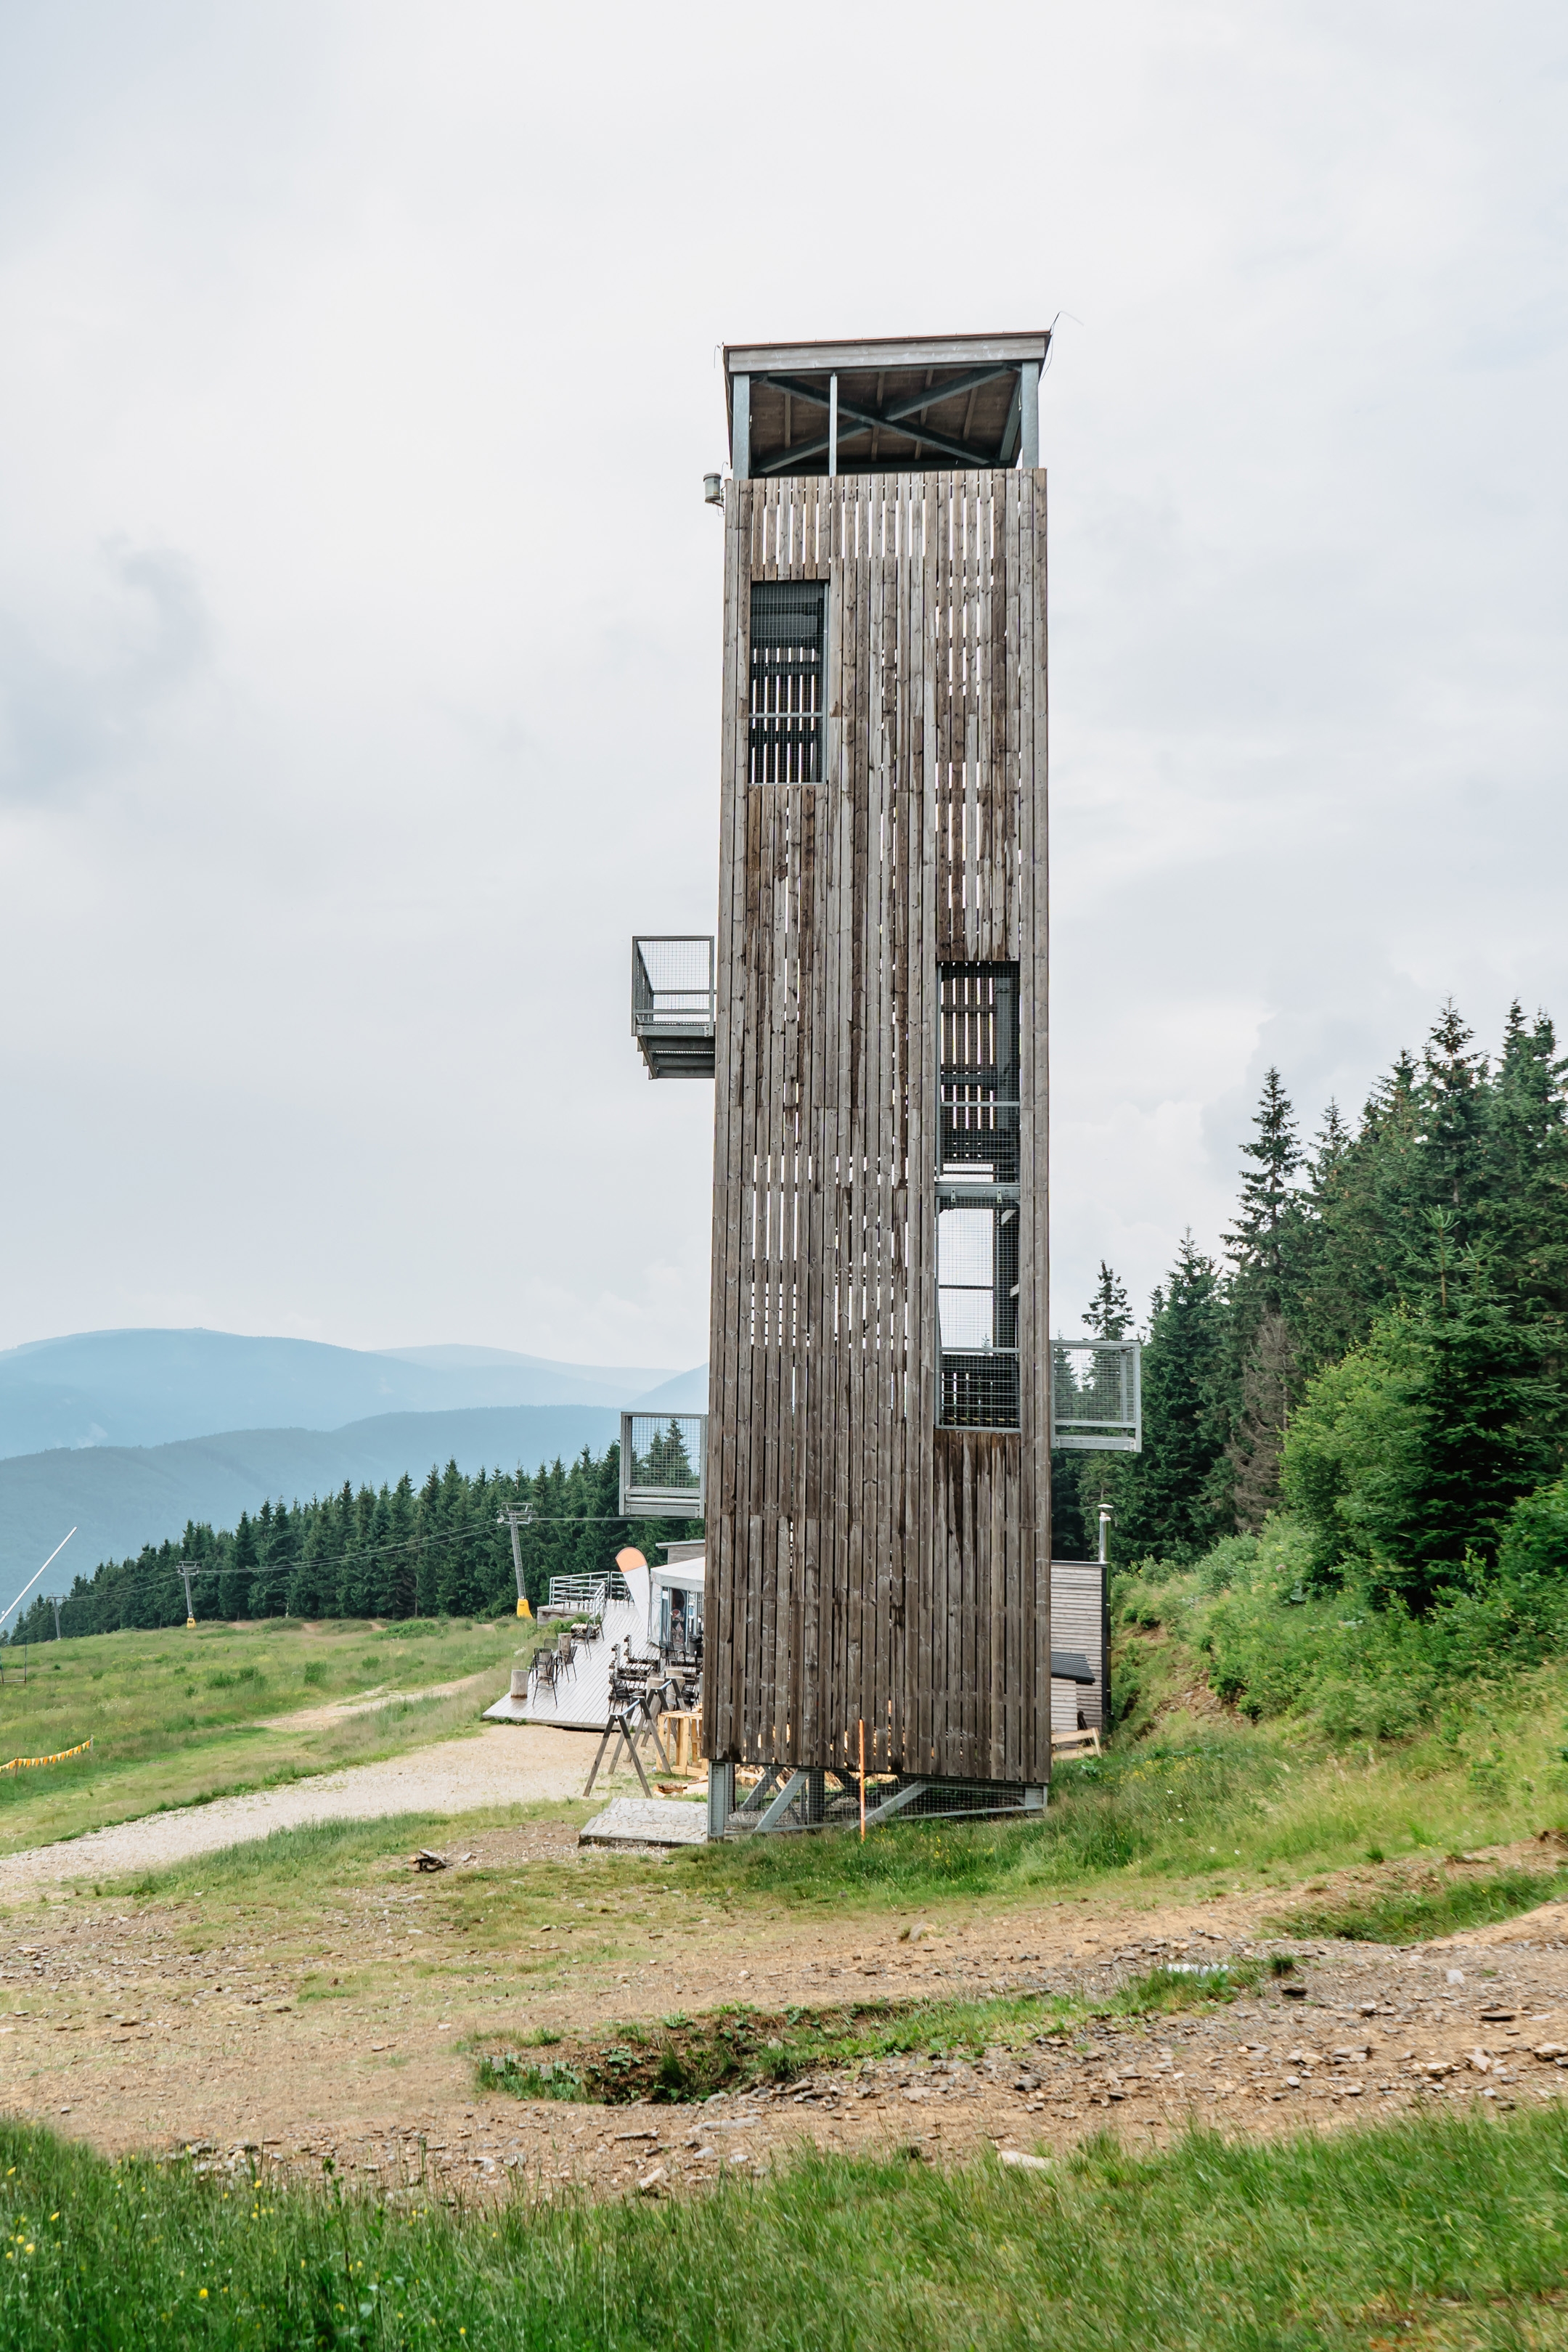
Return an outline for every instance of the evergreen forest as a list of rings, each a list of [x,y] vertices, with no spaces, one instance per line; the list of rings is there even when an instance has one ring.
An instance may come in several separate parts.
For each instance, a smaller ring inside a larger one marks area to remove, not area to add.
[[[1058,1454],[1053,1465],[1056,1557],[1092,1557],[1100,1503],[1111,1506],[1110,1559],[1194,1564],[1225,1538],[1257,1536],[1283,1514],[1293,1522],[1309,1581],[1319,1588],[1356,1578],[1378,1604],[1395,1599],[1419,1615],[1447,1591],[1490,1574],[1521,1505],[1562,1479],[1568,1424],[1568,1066],[1544,1014],[1530,1024],[1514,1004],[1496,1058],[1480,1052],[1454,1006],[1446,1006],[1419,1058],[1402,1053],[1351,1128],[1333,1104],[1308,1146],[1279,1070],[1267,1072],[1223,1256],[1210,1256],[1187,1235],[1149,1307],[1142,1363],[1143,1448],[1140,1454]],[[1104,1265],[1087,1321],[1095,1336],[1121,1337],[1134,1327],[1125,1287]]]
[[[628,1543],[653,1558],[662,1543],[701,1537],[701,1523],[619,1517],[619,1453],[614,1445],[596,1460],[586,1449],[569,1467],[558,1462],[534,1475],[431,1470],[419,1488],[406,1475],[394,1487],[352,1489],[307,1503],[265,1500],[231,1532],[189,1524],[182,1537],[79,1577],[60,1604],[58,1632],[66,1636],[184,1623],[187,1611],[181,1561],[193,1565],[191,1597],[197,1620],[279,1617],[392,1619],[510,1613],[517,1604],[508,1506],[522,1506],[533,1515],[518,1531],[526,1590],[534,1610],[546,1599],[552,1577],[602,1574]],[[10,1639],[16,1642],[52,1640],[57,1631],[53,1604],[38,1598],[26,1608]],[[677,1481],[686,1465],[680,1427],[673,1422],[658,1450],[661,1472]]]

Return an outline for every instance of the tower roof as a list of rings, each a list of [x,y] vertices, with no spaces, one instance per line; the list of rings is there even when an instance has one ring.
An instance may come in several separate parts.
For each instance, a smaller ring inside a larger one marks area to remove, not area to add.
[[[838,467],[847,472],[1010,467],[1019,456],[1022,374],[1043,365],[1051,342],[1048,331],[725,346],[726,402],[733,449],[735,381],[749,378],[748,473],[752,477],[815,475],[827,472],[829,381],[837,375]]]

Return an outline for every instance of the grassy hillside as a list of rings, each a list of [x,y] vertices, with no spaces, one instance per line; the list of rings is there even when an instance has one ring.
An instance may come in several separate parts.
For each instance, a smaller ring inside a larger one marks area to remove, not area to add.
[[[425,1619],[378,1632],[372,1623],[346,1622],[308,1626],[296,1620],[116,1634],[44,1644],[28,1656],[7,1651],[0,1690],[0,1760],[56,1753],[92,1738],[90,1755],[37,1770],[0,1773],[0,1851],[11,1852],[156,1810],[290,1780],[347,1762],[365,1761],[470,1728],[480,1714],[474,1692],[421,1699],[420,1692],[488,1669],[499,1692],[526,1630],[513,1618],[490,1625]],[[408,1702],[310,1727],[287,1721],[289,1715],[380,1690],[412,1694]]]

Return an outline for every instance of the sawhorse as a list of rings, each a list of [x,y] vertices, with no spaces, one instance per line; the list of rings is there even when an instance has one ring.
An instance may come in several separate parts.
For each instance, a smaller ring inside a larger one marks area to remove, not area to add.
[[[620,1747],[624,1745],[641,1785],[644,1795],[651,1799],[652,1793],[637,1748],[639,1708],[628,1708],[610,1716],[584,1791],[584,1798],[590,1795],[611,1739],[616,1738],[618,1744],[607,1768],[606,1777],[612,1777],[619,1760]],[[639,1735],[645,1738],[656,1737],[653,1727],[644,1721]]]

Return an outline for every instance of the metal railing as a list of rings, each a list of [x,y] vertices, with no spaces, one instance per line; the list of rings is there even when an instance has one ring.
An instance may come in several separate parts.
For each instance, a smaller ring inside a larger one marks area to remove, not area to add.
[[[713,1076],[716,1019],[715,939],[704,935],[635,936],[632,943],[632,1029],[652,1078]]]
[[[618,1571],[612,1570],[602,1576],[584,1575],[551,1577],[547,1606],[552,1609],[578,1608],[587,1614],[599,1612],[606,1598],[623,1601],[630,1599],[629,1589]]]
[[[1063,1450],[1142,1451],[1141,1346],[1135,1339],[1058,1339],[1052,1343],[1051,1445]]]
[[[656,937],[640,935],[633,939],[632,1022],[634,1034],[683,1030],[701,1034],[712,1032],[716,1015],[715,941],[711,936],[686,935]]]

